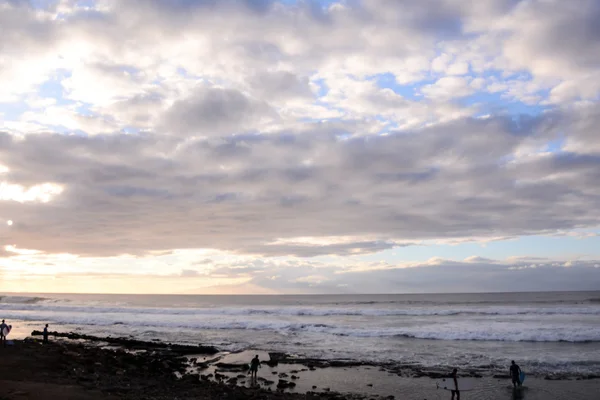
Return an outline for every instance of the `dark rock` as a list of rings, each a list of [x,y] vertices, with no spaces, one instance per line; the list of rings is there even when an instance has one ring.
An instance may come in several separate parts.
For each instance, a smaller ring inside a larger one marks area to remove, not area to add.
[[[248,365],[246,364],[242,364],[222,363],[216,363],[215,365],[219,368],[224,370],[233,371],[243,371],[248,370]]]
[[[197,346],[167,344],[160,342],[152,341],[148,342],[134,339],[126,338],[99,337],[95,336],[75,333],[71,332],[67,333],[49,332],[49,336],[65,338],[73,340],[83,340],[93,342],[105,342],[111,344],[120,346],[131,349],[147,350],[168,349],[170,352],[180,354],[216,354],[220,351],[212,346],[205,346],[201,345]],[[43,332],[35,330],[31,333],[31,336],[42,336]]]
[[[293,382],[289,382],[285,380],[281,379],[280,379],[277,385],[278,390],[279,389],[283,389],[295,387],[297,385]]]
[[[288,358],[288,356],[286,353],[278,352],[270,352],[268,353],[271,361],[280,361]]]

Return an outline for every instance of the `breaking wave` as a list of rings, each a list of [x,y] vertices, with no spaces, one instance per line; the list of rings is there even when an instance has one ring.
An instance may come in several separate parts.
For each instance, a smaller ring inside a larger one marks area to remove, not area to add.
[[[340,307],[336,308],[308,307],[229,307],[207,308],[166,308],[144,307],[106,307],[58,304],[52,303],[38,303],[48,299],[38,298],[22,298],[14,297],[9,301],[3,301],[2,310],[52,312],[81,312],[97,314],[131,314],[174,315],[221,315],[236,316],[253,315],[276,316],[342,316],[391,317],[444,316],[448,317],[466,315],[496,316],[525,315],[600,315],[600,306],[537,307],[519,307],[515,306],[497,307],[470,307],[458,308],[436,307],[386,308],[356,308]]]

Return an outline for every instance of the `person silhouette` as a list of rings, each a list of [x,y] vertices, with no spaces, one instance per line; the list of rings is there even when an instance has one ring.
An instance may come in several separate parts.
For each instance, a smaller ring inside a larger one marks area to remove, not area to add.
[[[258,355],[257,355],[251,360],[249,372],[251,373],[251,380],[256,380],[257,378],[257,372],[259,367],[261,367],[262,368],[260,360]]]
[[[454,400],[456,394],[456,400],[460,400],[460,390],[458,389],[457,370],[458,369],[454,368],[451,375],[453,382],[454,386],[456,390],[451,390],[451,399]]]
[[[5,330],[7,335],[10,330],[10,327],[6,324],[4,319],[3,319],[1,324],[0,325],[0,343],[4,346],[2,347],[6,347],[6,339]]]
[[[512,360],[511,363],[509,370],[512,379],[513,387],[516,388],[517,386],[521,386],[522,383],[520,379],[521,370],[519,366],[516,364],[514,360]]]

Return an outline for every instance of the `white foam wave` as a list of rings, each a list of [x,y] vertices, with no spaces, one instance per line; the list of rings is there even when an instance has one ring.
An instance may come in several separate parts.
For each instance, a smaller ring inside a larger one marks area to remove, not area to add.
[[[553,320],[538,320],[534,318],[527,321],[515,321],[510,318],[503,321],[455,321],[434,323],[421,320],[398,326],[389,326],[389,319],[382,323],[377,321],[370,323],[350,324],[341,320],[331,319],[325,323],[295,318],[286,319],[279,316],[248,316],[242,317],[235,315],[168,315],[111,313],[61,312],[44,313],[16,311],[4,311],[3,317],[15,320],[36,321],[49,321],[53,324],[83,326],[122,326],[127,329],[149,328],[171,332],[184,329],[195,330],[233,330],[270,331],[285,335],[319,334],[329,336],[346,336],[360,338],[397,337],[450,341],[463,340],[477,341],[548,342],[600,342],[600,332],[592,317],[584,317],[580,322],[572,321],[566,325],[563,319]]]
[[[493,307],[465,307],[459,308],[437,307],[383,308],[357,308],[339,307],[335,308],[313,307],[229,307],[207,308],[167,308],[145,307],[112,307],[84,305],[72,305],[64,304],[29,301],[13,302],[2,305],[3,310],[51,312],[81,312],[97,314],[108,313],[166,315],[226,315],[235,316],[254,315],[277,316],[358,316],[375,317],[398,316],[448,316],[471,315],[494,316],[527,315],[600,315],[600,306],[595,305],[562,307],[519,307],[515,306]]]
[[[42,297],[20,296],[0,296],[0,303],[5,304],[32,304],[41,302],[47,300],[47,299]]]

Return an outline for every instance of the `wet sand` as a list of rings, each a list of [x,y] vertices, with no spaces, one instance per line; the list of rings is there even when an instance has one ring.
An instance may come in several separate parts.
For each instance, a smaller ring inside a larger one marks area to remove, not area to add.
[[[255,353],[264,361],[270,360],[267,352],[256,352],[201,354],[189,354],[193,349],[181,349],[174,351],[167,347],[150,343],[148,349],[144,349],[144,344],[136,341],[136,348],[125,351],[112,343],[85,344],[80,341],[62,340],[43,345],[37,341],[16,341],[14,346],[0,349],[0,399],[249,399],[253,398],[270,399],[280,398],[303,399],[382,399],[386,398],[424,400],[450,399],[450,392],[435,388],[436,379],[409,371],[391,370],[385,366],[336,363],[332,366],[318,360],[284,360],[280,362],[263,363],[256,385],[251,382],[246,373],[247,364]],[[528,377],[522,389],[514,391],[508,379],[485,376],[477,379],[475,390],[462,393],[461,399],[502,400],[596,400],[600,398],[600,379],[570,380],[547,380],[542,377]]]

